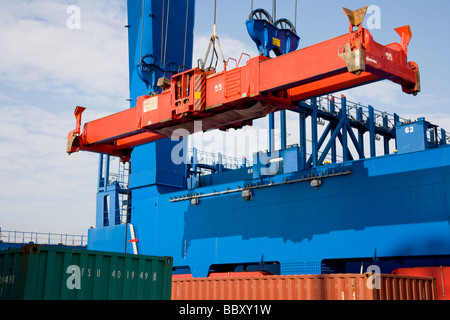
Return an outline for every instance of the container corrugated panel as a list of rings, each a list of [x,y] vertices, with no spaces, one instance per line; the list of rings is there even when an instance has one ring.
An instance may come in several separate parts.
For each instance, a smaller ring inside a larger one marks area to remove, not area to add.
[[[436,288],[434,279],[427,277],[413,277],[381,274],[376,277],[371,274],[336,274],[332,275],[312,275],[247,277],[186,278],[178,278],[172,280],[172,300],[436,300]]]
[[[0,252],[0,300],[169,300],[171,296],[172,266],[172,259],[167,257],[157,257],[73,249],[27,245],[19,249],[8,250]]]
[[[436,280],[437,296],[437,300],[448,300],[447,296],[450,292],[450,267],[439,266],[441,267],[425,267],[405,268],[401,268],[397,269],[392,272],[393,274],[411,276],[430,277],[434,277]]]

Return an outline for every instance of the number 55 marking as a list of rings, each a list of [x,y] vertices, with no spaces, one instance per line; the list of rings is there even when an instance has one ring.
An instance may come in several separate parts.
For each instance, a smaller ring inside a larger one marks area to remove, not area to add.
[[[223,85],[221,84],[219,84],[215,86],[215,92],[218,92],[222,90],[223,89]]]

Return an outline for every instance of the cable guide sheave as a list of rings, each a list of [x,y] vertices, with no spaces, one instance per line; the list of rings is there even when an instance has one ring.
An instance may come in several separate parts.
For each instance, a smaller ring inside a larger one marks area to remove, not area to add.
[[[370,31],[362,27],[364,11],[345,11],[351,24],[349,33],[327,41],[273,58],[261,56],[249,59],[244,65],[240,66],[244,53],[234,69],[226,68],[221,72],[196,68],[179,73],[173,76],[160,94],[142,96],[137,99],[135,107],[85,124],[81,132],[81,115],[85,108],[78,107],[75,113],[77,128],[69,133],[67,150],[69,154],[81,150],[108,154],[121,157],[126,162],[129,158],[133,147],[169,136],[177,129],[183,129],[190,133],[194,133],[194,121],[202,120],[202,130],[237,128],[252,124],[252,120],[260,118],[275,111],[299,108],[298,101],[343,90],[386,79],[400,85],[405,93],[416,95],[420,90],[420,78],[418,65],[414,62],[409,62],[407,58],[407,49],[412,34],[409,26],[397,28],[401,41],[384,46],[374,41]]]

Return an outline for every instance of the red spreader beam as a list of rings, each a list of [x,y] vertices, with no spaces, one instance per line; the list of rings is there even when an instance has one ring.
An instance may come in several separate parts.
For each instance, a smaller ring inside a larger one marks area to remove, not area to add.
[[[400,43],[393,43],[385,46],[375,42],[369,30],[362,28],[361,21],[351,21],[350,33],[276,58],[268,58],[261,56],[250,59],[241,68],[239,61],[233,70],[227,63],[224,71],[216,73],[195,68],[173,76],[168,86],[159,95],[138,97],[135,107],[85,124],[81,132],[81,118],[84,108],[78,106],[75,112],[77,123],[76,129],[69,133],[67,149],[68,154],[82,150],[119,156],[124,161],[128,161],[133,147],[166,137],[170,137],[175,130],[181,129],[186,133],[194,133],[194,121],[202,121],[201,130],[237,128],[250,124],[254,120],[276,111],[297,108],[296,102],[302,100],[386,79],[398,83],[406,94],[417,94],[420,90],[420,78],[417,64],[407,60],[407,50],[411,35],[409,25],[396,29],[401,38]]]

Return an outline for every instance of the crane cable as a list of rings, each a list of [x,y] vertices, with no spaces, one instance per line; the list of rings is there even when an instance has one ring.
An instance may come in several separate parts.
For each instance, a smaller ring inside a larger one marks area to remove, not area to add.
[[[142,16],[141,29],[141,35],[140,52],[140,60],[138,65],[141,65],[143,61],[143,45],[144,27],[145,9],[145,0],[143,0]]]
[[[168,27],[169,23],[170,5],[170,0],[168,0],[167,11],[167,19],[165,16],[165,0],[163,0],[162,7],[162,12],[161,35],[161,62],[164,69],[165,69],[167,50]],[[140,46],[140,60],[138,65],[141,65],[143,61],[143,42],[144,34],[145,12],[145,0],[143,0],[142,15],[141,33]],[[189,13],[189,0],[187,0],[186,19],[185,34],[184,49],[183,64],[183,68],[185,65],[186,56],[187,36],[187,32]],[[165,23],[165,28],[163,27]]]
[[[166,58],[167,50],[167,46],[168,28],[169,21],[170,5],[170,0],[168,0],[167,15],[166,23],[165,38],[164,49],[164,53],[163,66],[165,70]]]
[[[298,4],[298,0],[295,0],[295,20],[294,24],[296,31],[297,29],[297,18]]]
[[[273,20],[275,23],[276,19],[276,9],[277,5],[276,4],[276,0],[272,0],[272,14]]]
[[[189,0],[187,0],[186,17],[185,33],[184,46],[183,63],[182,67],[185,69],[186,55],[187,37],[188,20],[189,16]]]
[[[211,62],[210,67],[211,67],[213,62],[214,56],[215,54],[217,57],[216,47],[215,49],[216,40],[221,54],[224,65],[225,67],[226,63],[226,59],[225,58],[221,47],[219,38],[216,32],[216,18],[217,0],[215,0],[214,5],[214,20],[213,31],[204,59],[201,63],[201,68],[204,69],[208,58],[211,47],[213,47],[213,55],[211,59]]]
[[[161,52],[160,57],[162,63],[163,60],[163,47],[164,41],[163,43],[164,37],[164,25],[165,17],[164,13],[165,9],[165,0],[163,0],[162,7],[162,17],[161,22],[162,20],[161,27]]]

